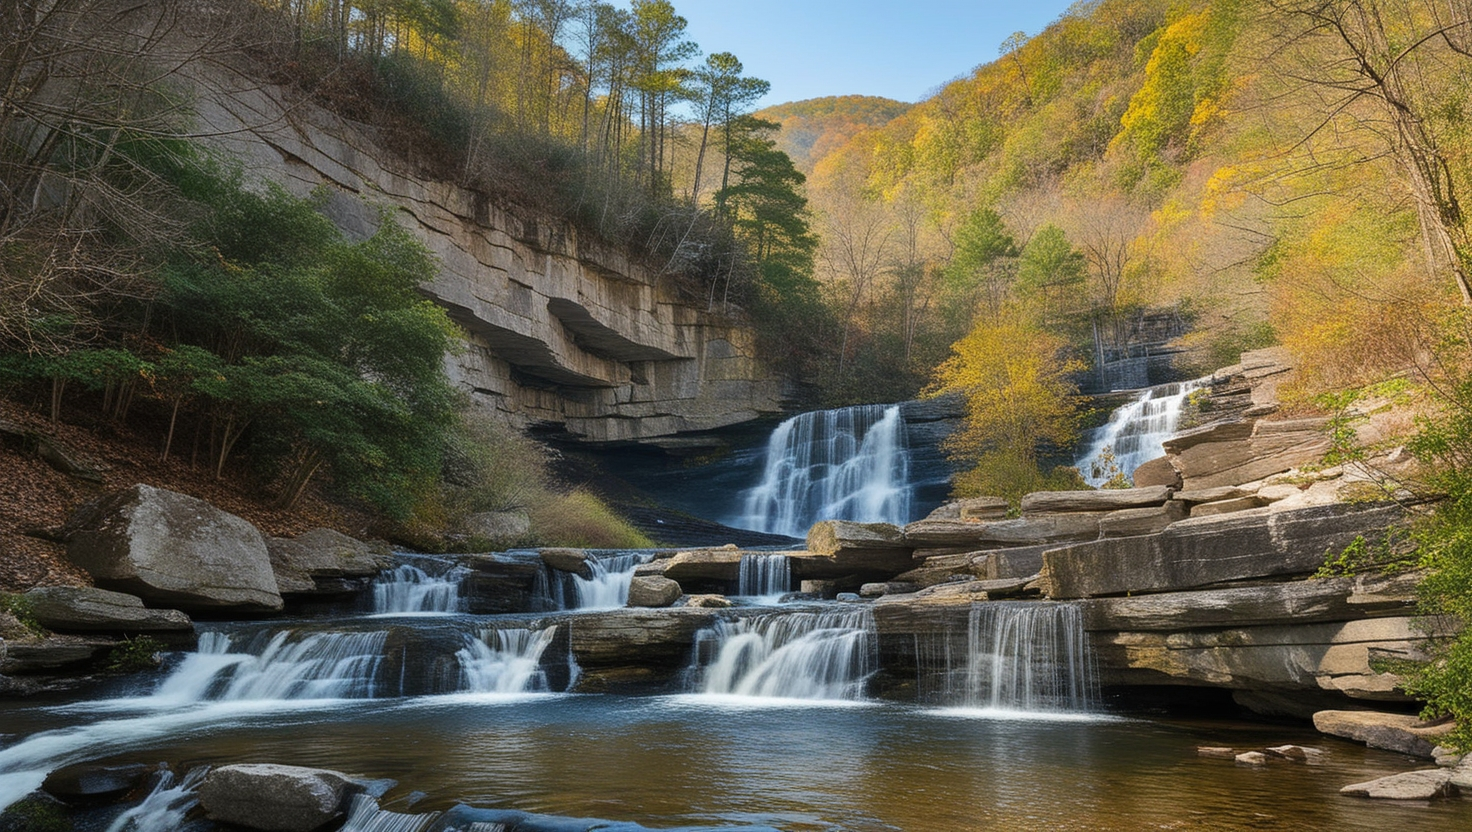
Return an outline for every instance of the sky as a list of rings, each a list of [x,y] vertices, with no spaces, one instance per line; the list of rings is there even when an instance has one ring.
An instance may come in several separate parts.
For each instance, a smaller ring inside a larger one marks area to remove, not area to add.
[[[671,0],[677,12],[688,20],[687,34],[705,53],[732,52],[743,62],[745,74],[770,81],[772,90],[759,107],[818,97],[857,94],[880,96],[910,102],[920,101],[945,83],[997,58],[1000,42],[1018,30],[1034,36],[1069,7],[1071,0],[814,0]]]

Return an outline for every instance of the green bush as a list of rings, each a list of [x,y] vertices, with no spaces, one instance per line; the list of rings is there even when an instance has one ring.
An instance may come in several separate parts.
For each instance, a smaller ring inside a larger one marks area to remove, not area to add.
[[[35,636],[44,636],[47,631],[36,618],[31,600],[20,594],[0,593],[0,613],[7,613],[16,619],[27,632]]]
[[[117,673],[131,673],[158,668],[161,663],[161,654],[166,648],[164,644],[147,635],[125,640],[110,651],[105,666],[106,671]]]
[[[616,514],[596,496],[582,489],[563,495],[552,495],[550,499],[530,507],[533,534],[542,545],[616,549],[653,547],[652,541]]]

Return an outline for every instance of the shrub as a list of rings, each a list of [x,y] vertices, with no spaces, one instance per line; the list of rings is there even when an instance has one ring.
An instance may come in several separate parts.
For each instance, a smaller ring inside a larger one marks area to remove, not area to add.
[[[105,667],[107,671],[117,673],[131,673],[158,668],[161,663],[161,654],[166,648],[161,642],[147,635],[125,640],[110,651]]]
[[[529,507],[533,534],[541,544],[575,547],[619,549],[652,547],[652,541],[617,515],[595,495],[580,489],[564,495],[548,495],[552,498]]]

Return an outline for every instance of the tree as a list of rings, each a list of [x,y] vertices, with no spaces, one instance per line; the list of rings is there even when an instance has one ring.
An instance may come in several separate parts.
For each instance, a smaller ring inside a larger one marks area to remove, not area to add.
[[[1321,92],[1321,119],[1306,139],[1322,130],[1338,129],[1350,118],[1353,128],[1377,135],[1385,150],[1396,157],[1415,203],[1424,238],[1427,258],[1434,268],[1447,270],[1459,292],[1463,305],[1472,305],[1472,290],[1468,262],[1472,256],[1466,223],[1443,134],[1436,125],[1439,112],[1460,112],[1460,91],[1445,83],[1452,74],[1467,71],[1472,53],[1472,9],[1461,3],[1446,4],[1432,0],[1271,0],[1270,5],[1283,19],[1283,56],[1277,64],[1286,78]],[[1463,130],[1458,116],[1450,130]]]
[[[1018,254],[1016,245],[999,214],[990,208],[979,208],[967,215],[954,232],[954,251],[944,273],[947,289],[961,300],[968,327],[978,307],[990,318],[998,316],[1008,299],[1014,272],[1011,262]]]
[[[1081,305],[1078,291],[1085,282],[1086,261],[1081,253],[1074,248],[1061,228],[1050,224],[1038,230],[1023,249],[1019,260],[1016,284],[1020,297],[1034,310],[1041,320],[1055,326],[1063,324],[1078,313]]]
[[[718,124],[723,134],[724,165],[721,188],[728,188],[732,162],[733,133],[736,128],[736,119],[744,114],[749,105],[767,93],[771,87],[767,81],[742,76],[743,66],[736,56],[728,52],[708,55],[704,67],[695,71],[694,75],[700,91],[697,101],[700,110],[701,134],[690,193],[691,204],[698,206],[702,175],[711,127]]]

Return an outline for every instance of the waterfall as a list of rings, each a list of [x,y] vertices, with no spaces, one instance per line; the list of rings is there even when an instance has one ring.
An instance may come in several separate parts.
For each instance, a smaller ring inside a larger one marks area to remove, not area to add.
[[[546,582],[552,608],[559,610],[605,610],[623,608],[627,603],[629,588],[638,566],[651,560],[652,554],[635,552],[587,559],[592,576],[586,579],[576,574],[549,569],[550,576]]]
[[[1087,448],[1075,464],[1089,484],[1097,487],[1107,482],[1116,472],[1106,469],[1104,457],[1106,451],[1113,455],[1113,464],[1121,474],[1129,476],[1143,463],[1164,455],[1162,443],[1175,432],[1180,414],[1188,396],[1205,385],[1210,379],[1162,385],[1144,390],[1131,402],[1115,410],[1106,424],[1092,432]]]
[[[159,781],[150,794],[138,805],[123,812],[107,828],[106,832],[160,832],[182,828],[187,814],[199,803],[195,791],[209,770],[209,766],[199,766],[189,771],[183,779],[176,783],[174,774],[166,769],[159,772]]]
[[[790,591],[792,581],[790,557],[784,555],[742,554],[739,565],[738,596],[773,598],[778,597]]]
[[[782,422],[769,438],[761,483],[744,493],[743,515],[732,522],[737,527],[801,538],[817,520],[834,519],[903,524],[909,521],[911,494],[904,423],[898,406],[867,405],[805,413]]]
[[[832,611],[770,614],[719,623],[697,633],[689,674],[695,690],[706,694],[824,700],[861,698],[868,679],[877,669],[876,640],[872,610],[866,607]]]
[[[156,703],[179,705],[207,701],[301,700],[375,697],[378,671],[387,637],[387,632],[347,633],[309,633],[293,641],[293,631],[278,631],[254,652],[235,652],[230,637],[220,632],[206,632],[200,635],[198,648],[164,681],[153,698]]]
[[[417,613],[452,613],[462,609],[460,594],[461,583],[470,571],[458,567],[452,568],[441,575],[433,576],[417,566],[404,564],[381,574],[375,581],[373,587],[374,613],[384,615],[397,615]]]
[[[440,811],[424,814],[407,814],[388,811],[380,808],[376,799],[366,794],[355,794],[352,799],[347,819],[337,832],[419,832],[441,816]]]
[[[1083,625],[1081,609],[1076,605],[1040,602],[990,602],[972,605],[967,635],[968,647],[960,699],[966,706],[1004,710],[1039,711],[1090,711],[1099,699],[1097,670]]]
[[[466,647],[455,654],[461,670],[462,691],[476,693],[514,693],[549,690],[548,678],[540,665],[542,655],[556,636],[556,626],[550,626],[539,630],[523,629],[490,629],[482,631],[478,638],[467,636]]]

